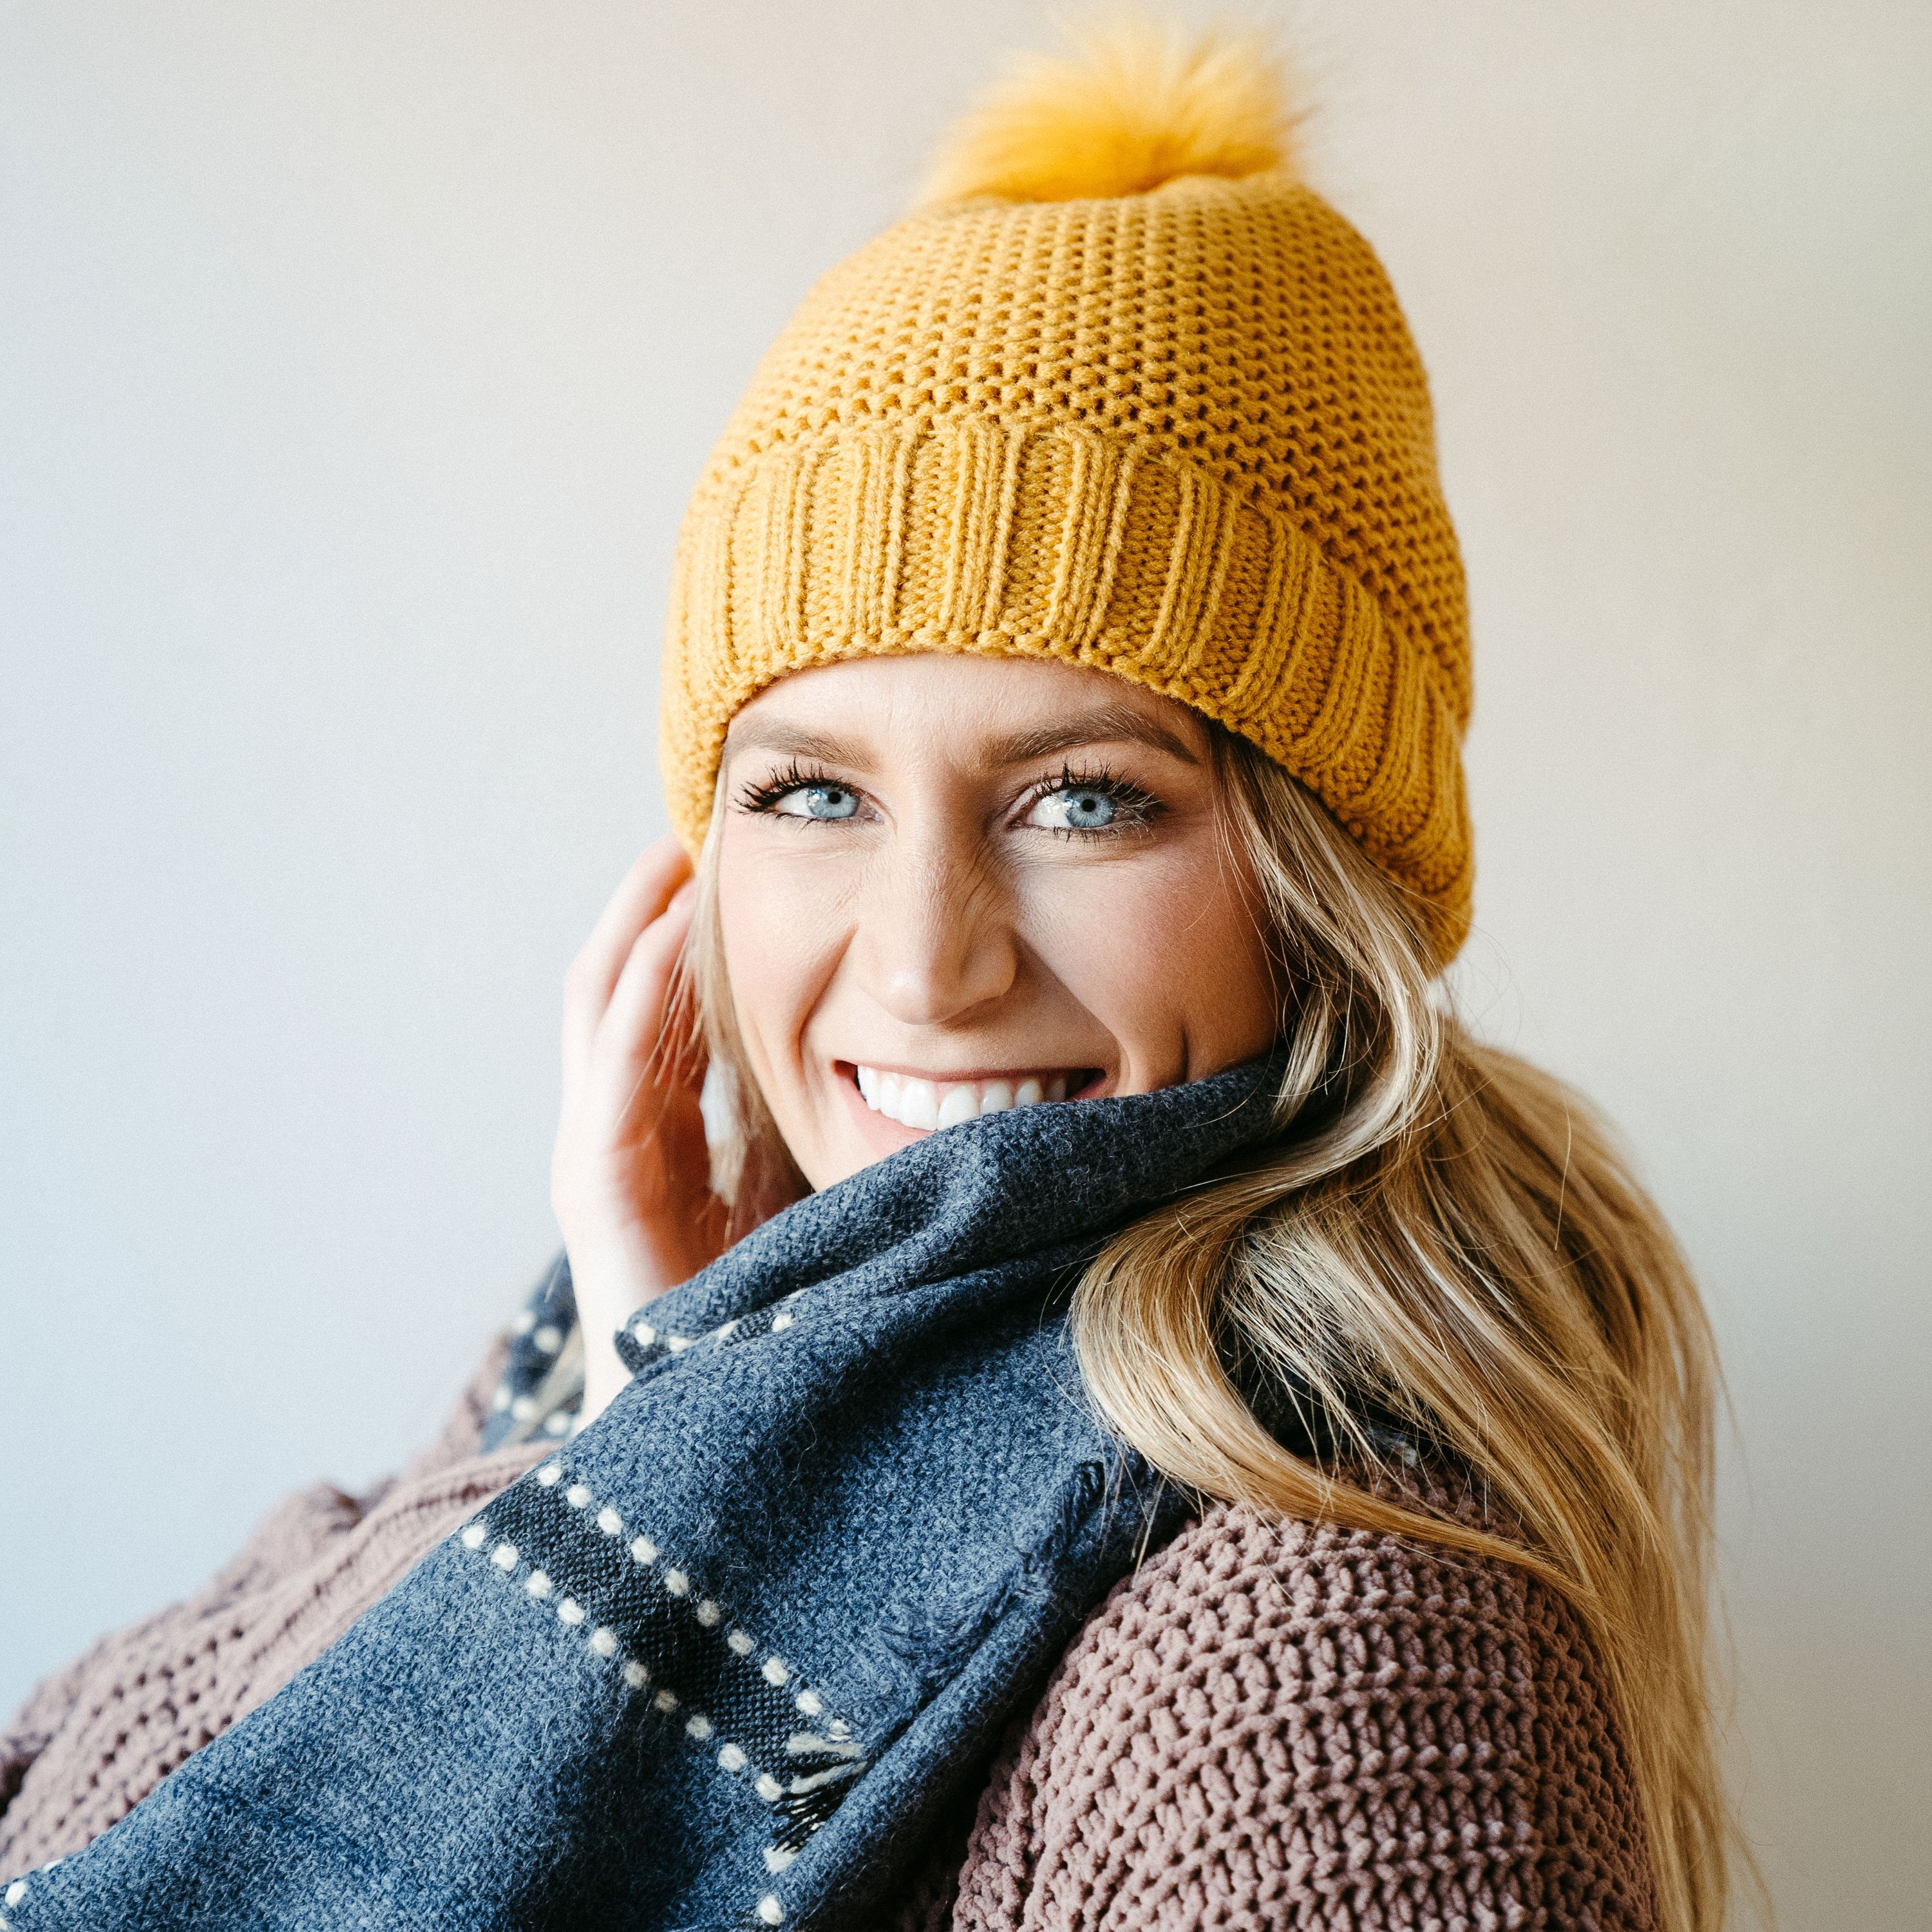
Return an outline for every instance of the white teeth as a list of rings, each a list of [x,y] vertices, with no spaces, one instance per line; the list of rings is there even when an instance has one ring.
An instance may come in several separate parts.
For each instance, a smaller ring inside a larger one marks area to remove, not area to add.
[[[855,1068],[857,1087],[868,1107],[886,1117],[911,1127],[932,1131],[986,1114],[1066,1098],[1067,1082],[1064,1073],[1045,1077],[1028,1076],[1014,1083],[1001,1078],[980,1082],[938,1082],[860,1065]]]

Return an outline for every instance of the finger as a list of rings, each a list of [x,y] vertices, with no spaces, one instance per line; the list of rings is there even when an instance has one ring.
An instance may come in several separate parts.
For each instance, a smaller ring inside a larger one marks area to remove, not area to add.
[[[672,1074],[682,1042],[665,1039],[673,982],[681,950],[690,930],[697,896],[694,881],[687,881],[673,896],[665,910],[634,941],[598,1026],[593,1052],[600,1070],[630,1091],[639,1076],[652,1073],[662,1041],[667,1049],[663,1074]]]
[[[580,1072],[619,976],[638,934],[661,914],[676,890],[690,877],[690,862],[676,838],[666,838],[647,848],[628,872],[566,976],[563,1048],[566,1084]]]
[[[608,904],[578,956],[586,986],[599,1010],[607,1004],[638,934],[663,911],[674,894],[692,875],[692,864],[677,838],[668,836],[648,847],[634,864]]]

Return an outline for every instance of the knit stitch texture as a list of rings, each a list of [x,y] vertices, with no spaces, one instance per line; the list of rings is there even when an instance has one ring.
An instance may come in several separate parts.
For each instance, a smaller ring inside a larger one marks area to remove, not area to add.
[[[1654,1905],[1635,1791],[1593,1654],[1574,1612],[1520,1572],[1393,1539],[1296,1522],[1268,1522],[1223,1507],[1190,1526],[1112,1592],[1061,1660],[1038,1703],[1013,1727],[982,1787],[970,1786],[877,1922],[892,1932],[1654,1932]],[[510,1480],[538,1449],[476,1454],[488,1394],[501,1370],[501,1347],[485,1362],[440,1445],[398,1484],[358,1502],[323,1486],[290,1498],[227,1570],[190,1601],[106,1640],[39,1690],[0,1740],[0,1870],[16,1870],[79,1849],[308,1658],[329,1628],[361,1614],[478,1498]],[[334,1595],[333,1614],[308,1627],[262,1611]],[[284,1634],[238,1669],[234,1646],[267,1627]],[[184,1688],[183,1658],[206,1659],[200,1682]]]
[[[1653,1932],[1656,1907],[1636,1792],[1593,1652],[1574,1612],[1522,1572],[1396,1538],[1215,1508],[1116,1588],[1060,1664],[1040,1704],[1002,1752],[964,1844],[939,1842],[902,1904],[899,1932],[1195,1932],[1197,1928],[1366,1932]]]

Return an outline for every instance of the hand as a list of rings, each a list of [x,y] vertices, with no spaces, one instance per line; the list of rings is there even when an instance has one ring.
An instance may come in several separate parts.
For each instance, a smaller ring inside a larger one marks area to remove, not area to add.
[[[674,969],[691,923],[697,888],[682,848],[669,837],[646,850],[618,889],[565,978],[562,1103],[552,1166],[551,1199],[568,1254],[586,1353],[585,1423],[602,1411],[628,1378],[613,1347],[613,1335],[646,1303],[694,1274],[723,1250],[728,1210],[710,1187],[708,1154],[698,1101],[704,1062],[688,1016],[670,1011]]]

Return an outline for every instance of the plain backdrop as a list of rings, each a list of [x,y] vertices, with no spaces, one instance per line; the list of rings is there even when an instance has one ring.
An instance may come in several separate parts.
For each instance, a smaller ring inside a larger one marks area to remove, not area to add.
[[[6,1375],[0,1438],[0,1703],[94,1636],[203,1579],[288,1486],[322,1476],[364,1484],[416,1448],[556,1240],[546,1199],[560,972],[630,856],[664,824],[651,746],[658,625],[682,500],[755,357],[814,275],[895,215],[931,140],[1009,46],[1050,38],[1027,0],[353,1],[0,7],[0,1276]],[[1927,1376],[1932,920],[1932,10],[1908,0],[1334,1],[1280,14],[1312,98],[1312,171],[1383,253],[1432,370],[1446,479],[1472,579],[1479,702],[1468,752],[1482,872],[1462,992],[1486,1030],[1581,1082],[1620,1120],[1699,1266],[1720,1331],[1737,1414],[1724,1488],[1724,1567],[1741,1667],[1739,1789],[1788,1929],[1877,1932],[1919,1923],[1932,1890]]]

